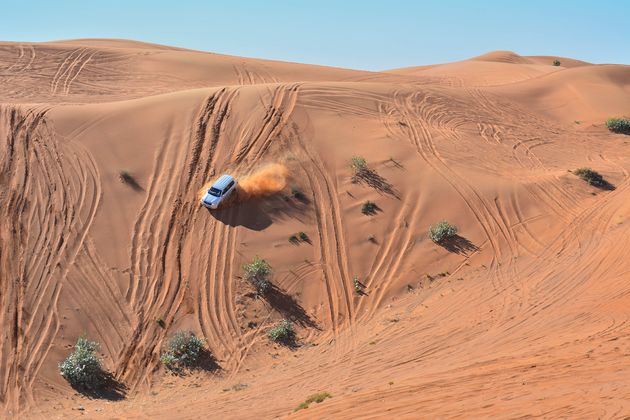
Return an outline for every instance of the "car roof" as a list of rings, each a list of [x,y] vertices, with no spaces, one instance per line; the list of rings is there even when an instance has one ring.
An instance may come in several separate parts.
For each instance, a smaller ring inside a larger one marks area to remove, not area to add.
[[[223,174],[212,186],[212,187],[220,190],[224,190],[225,188],[230,182],[234,180],[235,179],[231,176],[226,174]]]

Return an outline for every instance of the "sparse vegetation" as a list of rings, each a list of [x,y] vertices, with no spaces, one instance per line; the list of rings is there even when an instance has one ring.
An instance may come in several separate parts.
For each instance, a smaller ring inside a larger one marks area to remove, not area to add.
[[[267,261],[257,256],[255,256],[251,263],[243,265],[243,269],[245,273],[245,279],[251,283],[255,287],[257,294],[261,296],[265,294],[269,291],[271,284],[268,277],[271,275],[271,268]]]
[[[451,224],[444,219],[434,226],[430,226],[429,231],[429,237],[433,242],[438,243],[445,241],[447,239],[456,235],[458,230],[456,226]]]
[[[133,190],[138,191],[143,191],[143,189],[139,184],[135,178],[133,176],[128,170],[123,169],[118,172],[118,176],[120,181],[125,184],[132,188]]]
[[[373,243],[376,243],[376,239],[374,234],[370,234],[370,236],[369,234],[367,240]]]
[[[289,242],[293,243],[293,244],[297,245],[301,242],[309,242],[310,240],[309,236],[304,232],[301,231],[296,234],[292,234],[289,238]]]
[[[361,212],[365,215],[371,215],[375,214],[378,208],[378,206],[373,202],[368,200],[362,205]]]
[[[279,323],[275,326],[269,329],[267,333],[268,338],[277,343],[286,344],[290,344],[294,341],[295,337],[295,332],[291,321],[284,319]]]
[[[101,386],[104,378],[101,361],[97,354],[99,343],[89,340],[85,337],[80,337],[75,344],[75,350],[62,362],[59,365],[61,375],[72,385],[93,390]]]
[[[358,276],[355,275],[353,278],[353,285],[355,292],[357,295],[361,295],[364,294],[364,287],[359,280]]]
[[[160,359],[166,368],[174,372],[181,372],[183,369],[193,367],[197,364],[206,341],[198,337],[190,331],[177,331],[169,341],[162,353]]]
[[[124,170],[124,169],[119,171],[119,178],[122,182],[127,183],[129,183],[133,181],[133,177],[128,170]]]
[[[351,159],[351,167],[355,173],[355,174],[359,174],[362,172],[367,171],[368,168],[367,163],[365,158],[358,156],[353,156]]]
[[[311,403],[320,403],[327,399],[328,398],[332,398],[331,394],[327,392],[319,392],[321,393],[314,394],[310,396],[293,411],[298,411],[302,409],[307,409]]]
[[[560,66],[561,64],[561,62],[559,60],[555,59],[554,61],[553,59],[552,65],[555,66]]]
[[[575,170],[574,173],[585,181],[590,185],[600,188],[605,189],[611,189],[612,185],[604,179],[602,175],[588,167],[583,167]]]
[[[630,119],[623,117],[621,118],[609,118],[606,122],[606,127],[611,131],[615,133],[630,134]]]

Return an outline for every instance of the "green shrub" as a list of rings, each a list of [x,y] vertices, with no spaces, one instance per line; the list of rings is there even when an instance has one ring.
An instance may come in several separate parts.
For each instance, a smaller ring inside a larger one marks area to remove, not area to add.
[[[271,275],[271,267],[265,260],[257,256],[251,261],[251,263],[243,265],[243,269],[245,273],[245,279],[251,283],[255,287],[256,291],[260,295],[264,295],[269,291],[271,284],[268,277]]]
[[[80,337],[75,344],[75,350],[63,361],[58,365],[62,376],[72,385],[92,389],[98,388],[103,382],[104,377],[100,358],[98,357],[97,352],[99,345],[97,342],[88,340],[86,337]]]
[[[119,178],[122,182],[127,183],[131,182],[134,179],[128,170],[120,170],[119,173]]]
[[[575,170],[574,173],[588,183],[588,184],[599,188],[609,189],[613,186],[609,182],[604,179],[602,175],[588,167],[583,167]]]
[[[304,232],[303,233],[302,231],[298,233],[298,236],[301,241],[305,242],[309,241],[309,239],[308,235]]]
[[[553,66],[560,66],[561,64],[562,63],[558,60],[556,59],[552,62]]]
[[[356,294],[361,295],[365,292],[363,292],[364,287],[363,286],[360,282],[358,276],[354,276],[353,279],[353,286]]]
[[[367,163],[365,158],[359,156],[355,156],[351,158],[351,167],[355,173],[356,174],[358,174],[368,169]]]
[[[288,239],[290,243],[297,244],[299,242],[298,238],[295,234],[291,234]]]
[[[606,122],[606,126],[611,132],[617,133],[630,134],[630,120],[624,117],[622,118],[609,118]]]
[[[279,323],[275,326],[271,328],[267,331],[267,336],[273,341],[279,343],[285,344],[289,344],[293,342],[295,338],[295,332],[292,323],[288,320],[284,319]]]
[[[205,345],[205,341],[189,331],[177,331],[169,341],[162,353],[160,359],[167,369],[175,372],[179,372],[186,368],[194,367],[197,363]]]
[[[378,207],[375,203],[368,200],[362,205],[361,212],[366,215],[371,215],[375,214],[378,208]]]
[[[328,398],[332,398],[331,394],[327,392],[319,392],[321,393],[314,394],[309,397],[293,411],[297,411],[303,409],[307,409],[311,403],[320,403],[324,401],[324,400]]]
[[[457,227],[451,224],[444,219],[434,226],[430,226],[429,233],[429,237],[434,243],[439,243],[457,234]]]

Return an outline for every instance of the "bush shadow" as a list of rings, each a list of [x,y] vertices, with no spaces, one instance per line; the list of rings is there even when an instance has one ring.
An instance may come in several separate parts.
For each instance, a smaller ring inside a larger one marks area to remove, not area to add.
[[[144,189],[137,181],[133,176],[127,173],[121,173],[119,176],[120,181],[129,186],[135,191],[138,192],[142,192],[146,191]]]
[[[356,279],[354,286],[354,291],[357,296],[368,296],[369,294],[365,291],[367,286],[363,283],[357,280]]]
[[[611,191],[615,190],[616,188],[615,186],[606,180],[602,179],[595,183],[589,183],[593,186],[602,190]]]
[[[123,383],[119,381],[109,372],[102,371],[99,378],[100,386],[92,388],[90,388],[74,384],[70,384],[75,391],[87,397],[94,399],[100,399],[112,401],[119,401],[125,399],[128,389]]]
[[[398,193],[395,189],[392,184],[374,170],[369,168],[365,168],[360,170],[353,176],[352,181],[355,183],[361,183],[365,184],[383,194],[389,195],[398,199],[400,199]]]
[[[297,302],[293,296],[287,294],[276,286],[272,284],[270,289],[264,296],[264,298],[270,306],[283,315],[283,317],[289,319],[303,327],[315,328],[319,330],[319,328],[312,318],[308,315],[302,306]]]
[[[467,255],[472,252],[476,251],[480,248],[475,245],[469,240],[459,235],[455,234],[455,235],[448,237],[437,243],[450,252],[462,255]]]
[[[208,349],[204,348],[200,352],[198,361],[194,367],[204,371],[213,373],[222,370],[222,369],[218,362],[212,353]]]
[[[364,204],[361,210],[361,211],[364,215],[371,216],[375,215],[379,212],[382,212],[382,210],[376,203],[370,202],[370,203],[369,207]]]

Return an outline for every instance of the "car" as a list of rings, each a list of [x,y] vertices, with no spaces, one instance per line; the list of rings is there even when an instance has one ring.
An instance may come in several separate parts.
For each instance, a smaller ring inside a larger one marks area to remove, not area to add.
[[[217,209],[221,204],[227,200],[229,196],[233,194],[237,186],[237,182],[234,177],[224,174],[209,188],[201,200],[202,205],[210,209]]]

